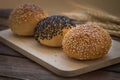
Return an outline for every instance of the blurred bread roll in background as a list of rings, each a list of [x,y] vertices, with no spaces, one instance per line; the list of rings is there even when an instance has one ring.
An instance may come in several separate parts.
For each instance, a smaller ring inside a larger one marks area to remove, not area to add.
[[[41,8],[38,6],[34,4],[23,4],[21,5],[15,9],[14,9],[9,18],[9,26],[14,33],[21,36],[33,36],[34,30],[35,27],[38,22],[43,19],[47,17],[47,13]]]

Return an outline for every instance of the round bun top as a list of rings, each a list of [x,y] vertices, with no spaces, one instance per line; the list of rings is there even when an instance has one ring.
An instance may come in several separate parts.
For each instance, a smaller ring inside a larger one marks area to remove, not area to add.
[[[38,6],[33,4],[23,4],[21,5],[15,9],[13,11],[10,16],[9,20],[11,24],[19,24],[30,23],[28,22],[33,23],[36,21],[38,22],[39,20],[44,18],[48,15],[44,12],[45,11]]]
[[[40,21],[37,25],[35,29],[35,38],[37,41],[38,37],[43,40],[45,39],[49,40],[53,38],[53,37],[59,35],[57,34],[62,34],[62,30],[65,28],[69,28],[74,27],[76,26],[72,19],[69,18],[65,16],[56,15],[49,17],[48,17]]]
[[[81,25],[77,27],[73,28],[69,31],[68,31],[64,37],[62,44],[63,46],[63,51],[69,56],[76,59],[85,60],[94,59],[99,58],[105,55],[108,51],[111,45],[111,38],[107,31],[97,25],[89,24],[84,24],[86,25]]]

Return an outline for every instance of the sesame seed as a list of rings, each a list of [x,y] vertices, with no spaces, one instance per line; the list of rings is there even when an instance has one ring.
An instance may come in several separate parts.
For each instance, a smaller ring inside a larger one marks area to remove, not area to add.
[[[44,19],[38,23],[36,27],[35,31],[34,35],[35,33],[35,39],[38,40],[38,38],[45,40],[43,39],[45,39],[49,40],[53,38],[54,36],[61,35],[62,36],[63,35],[63,31],[62,30],[68,27],[71,28],[71,27],[75,27],[76,25],[72,22],[70,18],[66,17],[67,16],[53,15],[55,16],[51,16]]]
[[[83,60],[87,60],[99,58],[105,55],[109,51],[111,44],[111,38],[109,34],[102,28],[97,25],[87,24],[83,24],[85,25],[81,25],[78,27],[76,27],[72,28],[69,32],[68,31],[64,37],[62,44],[63,48],[63,51],[69,56],[76,59]]]
[[[10,16],[9,20],[13,23],[17,23],[15,24],[19,23],[18,24],[29,22],[33,22],[35,19],[37,21],[41,19],[42,18],[44,18],[48,15],[43,11],[44,10],[39,7],[39,6],[32,4],[23,4],[21,5],[15,9],[13,11]]]

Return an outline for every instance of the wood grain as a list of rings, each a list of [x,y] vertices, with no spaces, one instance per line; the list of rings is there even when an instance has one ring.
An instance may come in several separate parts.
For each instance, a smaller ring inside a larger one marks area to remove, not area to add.
[[[41,66],[36,63],[35,63],[29,59],[25,57],[26,58],[21,58],[24,57],[24,56],[7,46],[0,42],[0,63],[0,67],[2,66],[2,69],[0,68],[0,80],[89,80],[87,79],[92,80],[119,80],[120,78],[120,63],[117,64],[112,66],[108,67],[98,70],[88,73],[75,77],[70,78],[66,78],[55,75]],[[6,29],[6,25],[7,24],[3,24],[3,26],[0,26],[0,30],[2,30]],[[7,22],[7,19],[1,18],[0,19],[1,19],[0,24],[2,20],[3,22],[3,23]],[[114,39],[118,41],[120,41],[120,38],[113,37],[113,39]],[[31,70],[32,71],[34,72],[32,73],[33,72],[29,73],[27,73],[27,69],[28,70],[30,70],[31,67]],[[13,69],[9,68],[7,68],[9,67],[7,66],[12,67],[16,65],[18,67],[11,68]],[[22,74],[22,72],[25,72],[26,71],[26,73]],[[1,54],[2,53],[5,52],[4,56],[3,54]],[[19,65],[16,64],[19,62]],[[29,69],[26,68],[29,67],[29,66],[30,65],[30,68],[27,68]],[[18,56],[22,56],[22,57],[20,57]],[[37,74],[34,74],[35,73]],[[25,74],[27,75],[24,75]]]
[[[9,16],[12,11],[12,9],[0,9],[0,18],[3,18],[8,19]]]
[[[1,36],[0,40],[7,45],[12,48],[24,55],[41,65],[48,69],[49,70],[59,75],[67,77],[79,75],[84,73],[88,72],[101,68],[114,64],[119,63],[120,61],[120,53],[119,55],[120,50],[117,48],[114,47],[120,47],[119,42],[114,40],[112,42],[112,46],[107,56],[103,57],[103,58],[92,61],[80,61],[74,60],[70,58],[67,57],[64,53],[61,48],[53,48],[47,47],[40,45],[35,41],[33,37],[21,37],[13,34],[11,30],[6,30],[1,32],[0,33],[0,38]]]
[[[23,58],[24,58],[26,57],[22,55],[18,53],[18,52],[7,46],[1,42],[0,43],[0,55],[11,56]]]
[[[120,78],[120,73],[116,73],[102,70],[99,70],[88,73],[85,74],[80,76],[69,78],[65,78],[58,76],[55,75],[48,71],[44,68],[39,65],[28,59],[25,59],[16,57],[6,56],[0,56],[0,75],[7,75],[5,76],[21,79],[28,80],[26,79],[30,80],[28,79],[33,80],[80,80],[78,79],[84,80],[88,80],[89,77],[89,80],[98,80],[98,77],[100,77],[100,80],[105,80],[114,79],[117,78],[115,77]],[[110,67],[113,68],[115,69],[117,67],[112,66],[114,67]]]

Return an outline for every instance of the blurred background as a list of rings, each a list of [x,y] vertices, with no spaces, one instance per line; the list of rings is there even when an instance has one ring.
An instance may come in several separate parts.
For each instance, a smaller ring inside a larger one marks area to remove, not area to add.
[[[23,3],[33,3],[37,4],[43,8],[44,9],[50,14],[55,14],[64,12],[78,10],[79,12],[79,8],[76,6],[81,5],[86,6],[94,8],[98,8],[106,11],[114,15],[119,16],[120,16],[120,0],[0,0],[0,8],[5,9],[7,8],[12,9]]]

